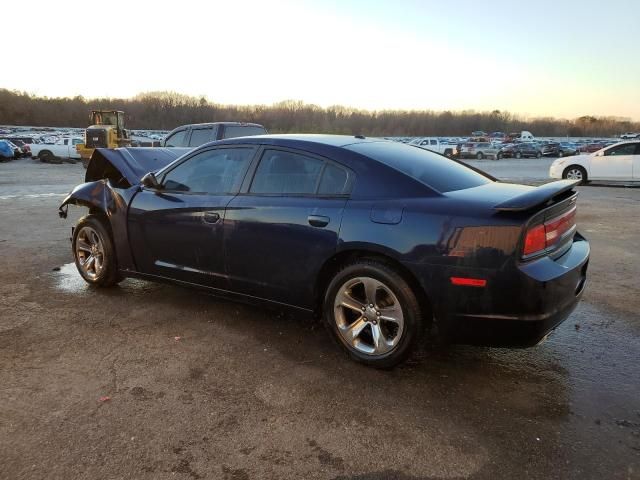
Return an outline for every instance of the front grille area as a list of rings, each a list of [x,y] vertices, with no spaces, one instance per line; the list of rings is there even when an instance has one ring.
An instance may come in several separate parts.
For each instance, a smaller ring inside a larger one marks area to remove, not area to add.
[[[86,131],[86,141],[85,145],[89,148],[107,148],[107,131],[105,130],[92,129]]]

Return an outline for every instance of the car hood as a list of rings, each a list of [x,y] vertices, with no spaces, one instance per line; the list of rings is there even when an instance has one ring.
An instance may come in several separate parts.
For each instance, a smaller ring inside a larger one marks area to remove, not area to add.
[[[107,178],[111,180],[114,185],[118,183],[125,187],[139,183],[142,177],[148,173],[160,170],[193,149],[185,148],[130,147],[113,149],[99,148],[94,151],[90,159],[85,177],[85,182],[90,182]]]

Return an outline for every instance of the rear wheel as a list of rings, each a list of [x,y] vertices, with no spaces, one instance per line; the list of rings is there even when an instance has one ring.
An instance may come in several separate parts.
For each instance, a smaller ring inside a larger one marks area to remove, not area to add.
[[[94,215],[89,215],[79,220],[74,230],[72,245],[76,266],[80,274],[87,283],[97,286],[105,287],[117,284],[121,279],[118,273],[115,251],[109,230],[103,219]]]
[[[516,152],[514,156],[517,159],[521,159],[522,157],[522,153],[520,152]]]
[[[587,174],[586,170],[582,167],[578,165],[571,165],[565,169],[562,175],[564,179],[575,180],[580,180],[581,184],[587,184]]]
[[[539,150],[536,154],[536,158],[541,158],[542,156],[542,154]]]
[[[557,154],[558,156],[558,158],[562,158],[564,155],[563,151],[561,150],[559,150]]]
[[[476,157],[478,160],[482,160],[484,157],[484,156],[482,152],[478,152],[476,156]]]
[[[389,368],[397,365],[407,359],[415,347],[423,331],[421,310],[415,294],[407,282],[395,270],[383,263],[373,260],[362,259],[345,267],[336,274],[326,290],[324,304],[324,320],[332,335],[354,360],[377,368]]]

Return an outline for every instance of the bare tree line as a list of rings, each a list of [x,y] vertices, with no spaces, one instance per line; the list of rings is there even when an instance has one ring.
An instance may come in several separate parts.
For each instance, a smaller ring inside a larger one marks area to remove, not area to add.
[[[336,105],[325,108],[293,100],[287,100],[271,105],[224,105],[213,103],[204,98],[193,97],[173,92],[152,92],[140,94],[131,99],[106,98],[86,99],[80,96],[72,98],[59,98],[39,97],[22,92],[0,89],[0,124],[63,127],[87,127],[89,110],[99,108],[125,110],[127,128],[169,130],[181,124],[221,121],[243,121],[263,124],[271,133],[311,133],[360,134],[370,136],[455,136],[468,135],[474,130],[512,132],[528,130],[539,136],[608,136],[630,131],[640,131],[640,123],[625,118],[584,116],[572,120],[558,119],[550,117],[527,119],[504,111],[478,112],[471,110],[460,111],[396,110],[368,111]]]

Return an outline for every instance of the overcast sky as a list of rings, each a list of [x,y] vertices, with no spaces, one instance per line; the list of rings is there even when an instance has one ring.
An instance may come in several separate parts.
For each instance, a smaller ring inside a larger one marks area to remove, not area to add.
[[[640,0],[551,0],[529,1],[426,0],[362,1],[335,0],[179,1],[170,2],[61,0],[9,2],[3,4],[4,63],[0,69],[0,86],[48,96],[108,96],[129,97],[144,91],[169,90],[200,96],[219,103],[268,104],[289,98],[325,106],[336,104],[369,109],[448,109],[505,110],[531,116],[575,117],[583,114],[624,116],[640,120]]]

